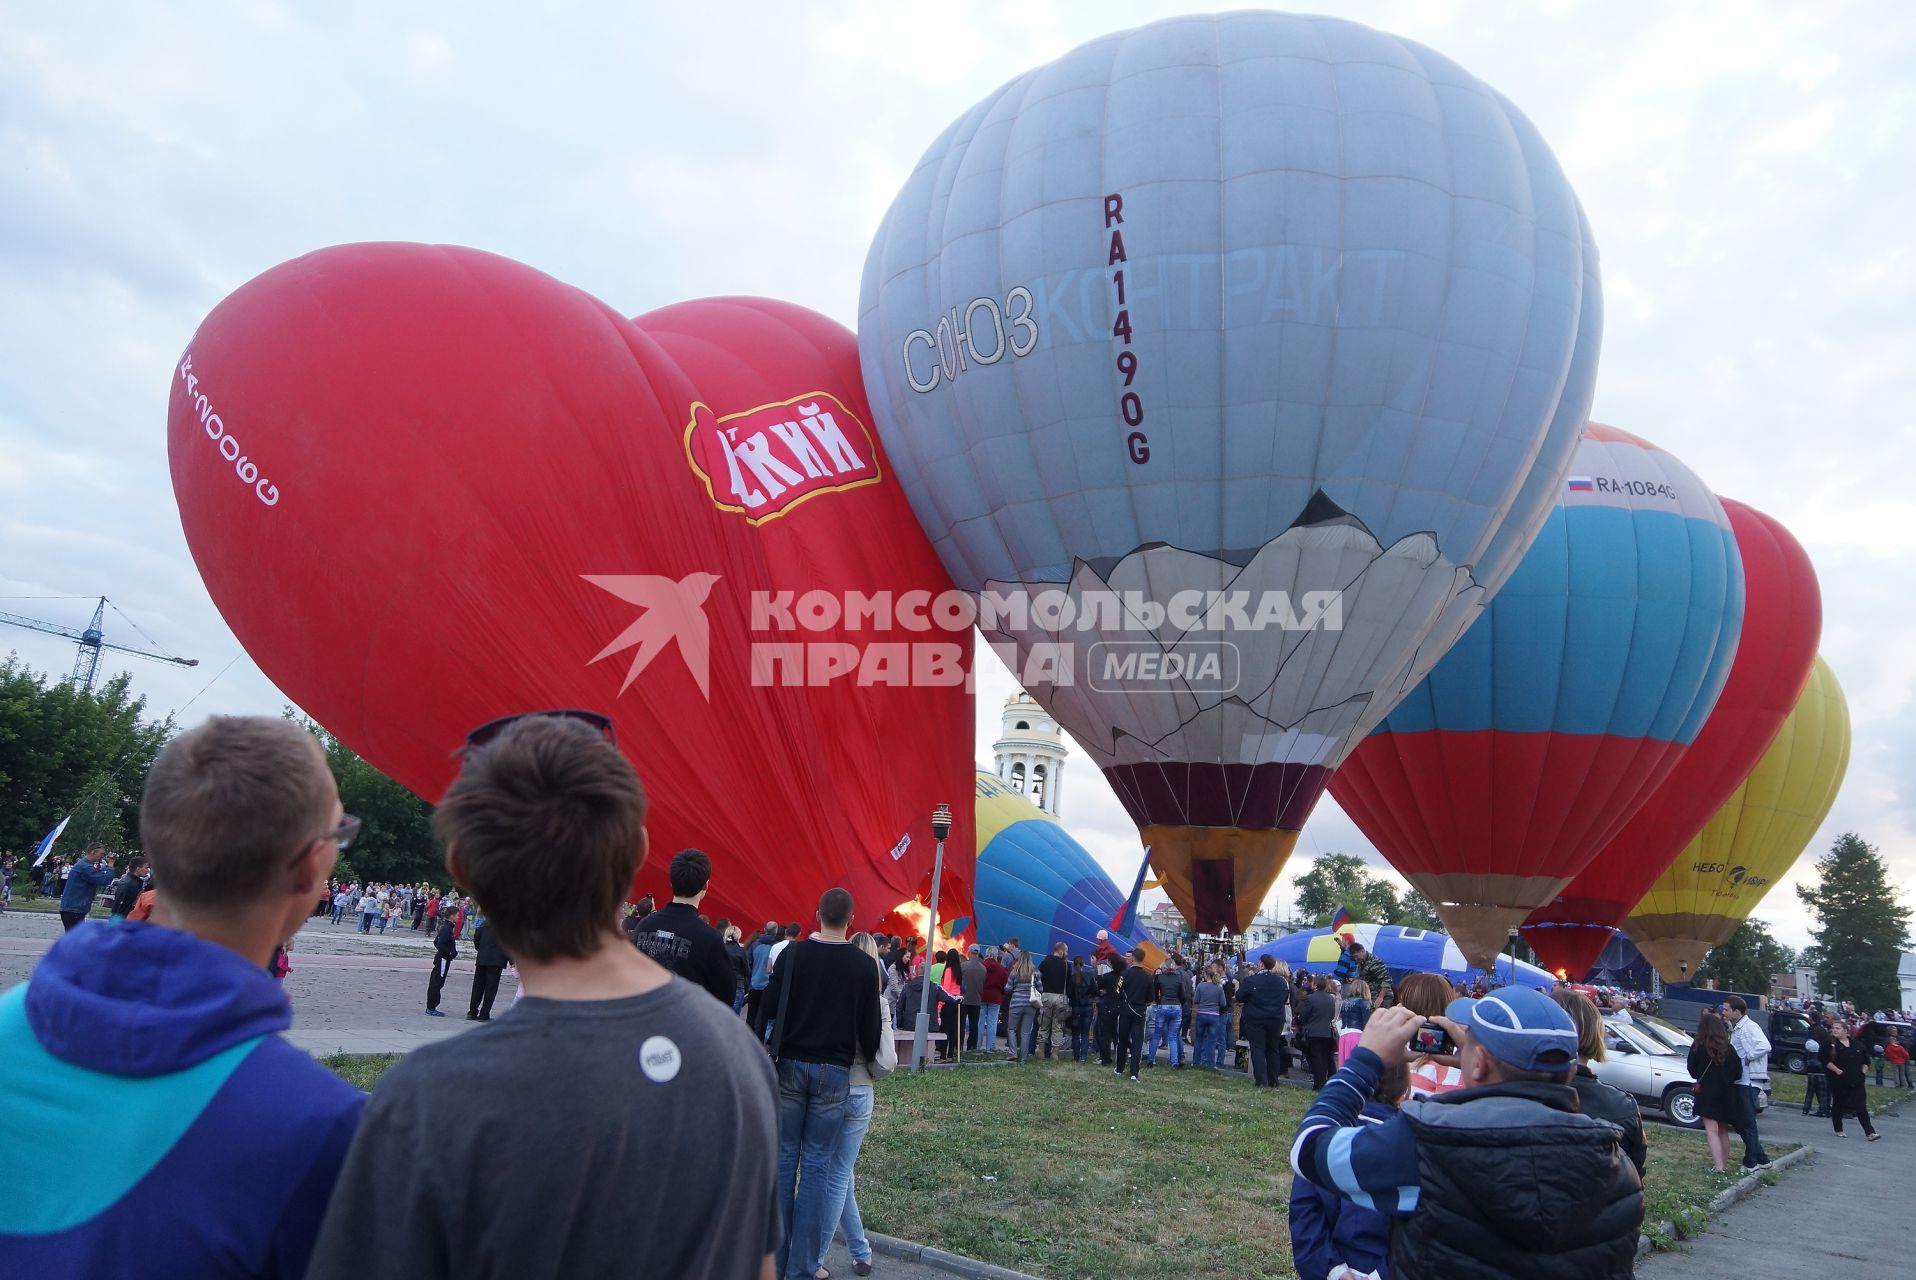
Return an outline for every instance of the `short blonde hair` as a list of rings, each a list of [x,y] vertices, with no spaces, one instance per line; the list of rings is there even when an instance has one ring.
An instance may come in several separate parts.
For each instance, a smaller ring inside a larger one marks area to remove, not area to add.
[[[1347,982],[1343,989],[1343,996],[1348,999],[1360,999],[1368,1001],[1371,997],[1371,992],[1367,982],[1361,979],[1354,979]]]

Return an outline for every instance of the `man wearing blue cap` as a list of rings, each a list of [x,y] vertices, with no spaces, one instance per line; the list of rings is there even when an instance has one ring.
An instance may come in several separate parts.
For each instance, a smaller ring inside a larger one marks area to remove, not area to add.
[[[1482,1280],[1602,1280],[1631,1276],[1643,1210],[1640,1180],[1621,1150],[1618,1128],[1582,1113],[1570,1081],[1576,1067],[1577,1031],[1569,1015],[1547,996],[1525,988],[1501,988],[1478,1000],[1456,999],[1441,1018],[1427,1020],[1457,1043],[1465,1088],[1406,1105],[1383,1124],[1363,1124],[1359,1117],[1386,1063],[1408,1063],[1413,1038],[1428,1021],[1400,1005],[1374,1012],[1348,1062],[1323,1088],[1301,1124],[1291,1158],[1296,1174],[1345,1198],[1395,1217],[1389,1261],[1394,1280],[1467,1275]]]

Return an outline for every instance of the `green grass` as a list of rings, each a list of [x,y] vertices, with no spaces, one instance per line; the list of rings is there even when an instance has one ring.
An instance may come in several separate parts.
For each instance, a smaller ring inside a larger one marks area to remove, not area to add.
[[[1645,1231],[1664,1221],[1676,1223],[1681,1236],[1695,1235],[1707,1220],[1709,1200],[1745,1175],[1733,1165],[1741,1158],[1741,1143],[1732,1136],[1730,1156],[1731,1167],[1719,1175],[1711,1165],[1704,1133],[1652,1123],[1645,1126],[1648,1155],[1645,1176]],[[1794,1143],[1765,1143],[1765,1152],[1774,1160],[1798,1148]],[[1766,1173],[1764,1182],[1772,1186],[1778,1177]]]
[[[334,1072],[348,1082],[363,1090],[370,1091],[385,1072],[398,1062],[400,1055],[364,1055],[336,1054],[321,1059],[321,1064]]]
[[[1304,1086],[1255,1091],[1241,1078],[1194,1071],[1147,1070],[1135,1086],[1091,1065],[1034,1062],[1022,1067],[982,1067],[900,1074],[881,1083],[857,1175],[860,1207],[867,1227],[1003,1266],[1051,1277],[1123,1276],[1143,1280],[1205,1276],[1281,1279],[1294,1277],[1288,1250],[1289,1145],[1311,1094]],[[1651,1123],[1645,1224],[1679,1219],[1700,1230],[1709,1200],[1738,1176],[1713,1173],[1703,1135]],[[396,1058],[326,1058],[325,1066],[369,1089]]]
[[[1775,1069],[1771,1073],[1772,1108],[1790,1107],[1800,1110],[1806,1095],[1806,1077]],[[1873,1065],[1868,1077],[1868,1101],[1873,1115],[1896,1111],[1916,1094],[1908,1090],[1900,1090],[1887,1082],[1893,1078],[1886,1067],[1885,1085],[1880,1087],[1874,1083]]]

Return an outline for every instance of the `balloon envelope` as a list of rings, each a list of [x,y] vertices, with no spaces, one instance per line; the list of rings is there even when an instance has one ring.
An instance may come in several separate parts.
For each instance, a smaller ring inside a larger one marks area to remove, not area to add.
[[[1482,977],[1503,985],[1516,984],[1547,990],[1556,985],[1556,976],[1536,966],[1504,956],[1496,956],[1494,974],[1471,964],[1451,938],[1440,932],[1393,925],[1347,924],[1336,930],[1327,928],[1290,934],[1248,952],[1254,962],[1267,953],[1288,963],[1293,973],[1329,974],[1335,971],[1340,952],[1333,935],[1340,932],[1351,935],[1389,968],[1395,981],[1416,972],[1438,973],[1457,984]]]
[[[979,846],[975,887],[978,943],[995,946],[1016,937],[1027,950],[1041,956],[1059,941],[1068,944],[1072,954],[1089,957],[1097,950],[1099,930],[1107,930],[1112,947],[1124,952],[1144,939],[1112,929],[1112,922],[1125,905],[1125,897],[1090,854],[1052,817],[990,772],[976,772],[976,820]]]
[[[1690,469],[1665,451],[1629,433],[1594,422],[1587,426],[1557,508],[1519,567],[1467,633],[1339,769],[1330,786],[1340,804],[1398,871],[1432,902],[1468,956],[1485,964],[1529,913],[1559,893],[1645,800],[1695,739],[1723,687],[1742,625],[1743,575],[1734,537],[1722,505]]]
[[[1596,253],[1582,211],[1547,146],[1512,104],[1445,58],[1416,44],[1337,19],[1243,13],[1175,19],[1095,41],[1013,81],[966,113],[931,146],[887,215],[866,261],[859,340],[874,412],[912,506],[960,588],[1031,607],[984,608],[981,624],[1023,683],[1096,759],[1134,819],[1173,900],[1198,930],[1243,929],[1276,878],[1331,770],[1441,655],[1514,568],[1550,511],[1589,404],[1601,329]]]
[[[466,731],[493,716],[562,706],[604,711],[648,788],[652,855],[634,890],[661,893],[671,853],[697,845],[716,865],[708,911],[747,921],[806,919],[825,887],[851,888],[861,924],[875,926],[929,883],[932,806],[955,801],[958,821],[946,854],[968,897],[973,844],[961,786],[970,778],[971,700],[964,687],[807,680],[763,646],[814,640],[852,646],[927,639],[898,627],[788,632],[756,616],[755,600],[781,592],[940,591],[949,582],[911,516],[867,421],[853,335],[823,317],[783,303],[746,299],[692,302],[631,322],[577,289],[503,258],[455,247],[368,243],[323,250],[271,270],[224,300],[204,321],[172,377],[168,450],[183,526],[208,590],[250,655],[285,693],[372,763],[429,800],[443,793]]]
[[[1801,695],[1814,661],[1821,623],[1820,595],[1813,567],[1801,546],[1778,521],[1741,503],[1724,498],[1744,571],[1745,605],[1742,633],[1723,692],[1691,747],[1625,825],[1554,900],[1532,913],[1522,931],[1542,964],[1574,973],[1586,972],[1617,925],[1756,765]]]
[[[1724,943],[1803,853],[1832,806],[1846,772],[1850,748],[1850,722],[1845,697],[1829,665],[1819,655],[1802,696],[1756,767],[1638,903],[1623,927],[1668,981],[1683,981],[1696,972],[1709,948]]]

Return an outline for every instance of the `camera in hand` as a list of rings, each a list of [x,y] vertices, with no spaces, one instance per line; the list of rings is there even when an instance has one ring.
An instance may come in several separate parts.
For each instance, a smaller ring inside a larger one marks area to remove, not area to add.
[[[1408,1048],[1413,1054],[1426,1055],[1449,1055],[1457,1052],[1457,1045],[1452,1041],[1443,1027],[1431,1021],[1425,1021],[1414,1033]]]

